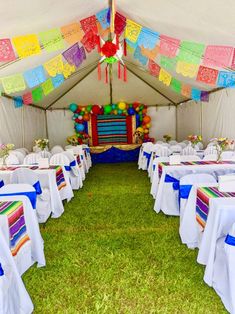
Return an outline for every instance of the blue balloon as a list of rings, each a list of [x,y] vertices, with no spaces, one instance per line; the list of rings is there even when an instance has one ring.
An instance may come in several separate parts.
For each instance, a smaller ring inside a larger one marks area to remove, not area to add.
[[[72,102],[69,106],[69,109],[73,112],[75,112],[76,111],[78,107],[77,104],[73,103]]]
[[[129,108],[128,111],[129,116],[130,115],[134,115],[135,113],[135,112],[134,108]]]
[[[75,125],[75,128],[77,132],[82,132],[84,129],[84,125],[83,124],[79,124],[79,123]]]

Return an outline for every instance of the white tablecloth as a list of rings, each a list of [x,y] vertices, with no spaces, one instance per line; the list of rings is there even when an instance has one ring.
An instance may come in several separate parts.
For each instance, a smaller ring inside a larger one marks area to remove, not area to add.
[[[154,211],[158,212],[165,207],[164,203],[167,197],[167,204],[171,211],[179,214],[178,201],[178,191],[174,191],[171,183],[165,182],[165,177],[167,174],[179,180],[182,177],[188,174],[197,173],[205,173],[212,174],[218,171],[222,174],[230,173],[231,172],[235,172],[235,164],[209,164],[205,165],[171,165],[162,167],[162,173],[161,178],[158,186],[156,180],[155,185],[156,193],[156,198],[154,206]],[[158,169],[156,169],[156,170],[158,174]]]
[[[25,222],[27,230],[28,235],[30,239],[24,246],[14,258],[19,274],[21,275],[33,264],[37,261],[38,267],[42,267],[46,265],[45,257],[44,252],[44,243],[42,238],[40,232],[35,210],[32,207],[31,203],[27,197],[22,195],[18,195],[16,196],[0,196],[0,202],[5,201],[21,201],[23,202]],[[2,234],[4,234],[5,239],[9,244],[9,236],[8,221],[6,215],[0,215],[1,219],[1,224],[0,226],[2,230]]]

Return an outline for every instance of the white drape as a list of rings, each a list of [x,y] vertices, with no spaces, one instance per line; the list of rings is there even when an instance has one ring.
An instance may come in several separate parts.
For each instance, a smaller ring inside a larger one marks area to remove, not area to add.
[[[2,97],[0,100],[0,143],[14,143],[16,147],[25,147],[31,150],[35,139],[43,137],[46,137],[46,124],[45,113],[43,110],[35,108],[28,106],[24,106],[20,108],[15,108],[12,100]]]

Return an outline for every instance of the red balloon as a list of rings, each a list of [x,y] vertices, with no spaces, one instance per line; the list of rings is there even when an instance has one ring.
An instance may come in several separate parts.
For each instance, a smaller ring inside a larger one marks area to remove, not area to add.
[[[101,112],[101,107],[100,109],[99,105],[93,105],[92,108],[92,113],[96,115],[99,115]]]
[[[85,120],[81,120],[77,118],[76,117],[75,122],[78,123],[82,124],[84,121]]]
[[[135,109],[139,107],[139,103],[135,102],[133,104],[133,108]]]

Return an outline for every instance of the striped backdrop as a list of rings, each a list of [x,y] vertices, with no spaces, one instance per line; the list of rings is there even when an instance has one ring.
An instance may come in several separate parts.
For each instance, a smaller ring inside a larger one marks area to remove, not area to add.
[[[126,116],[116,115],[98,115],[97,118],[97,125],[98,141],[99,145],[106,144],[127,144],[127,129]]]

